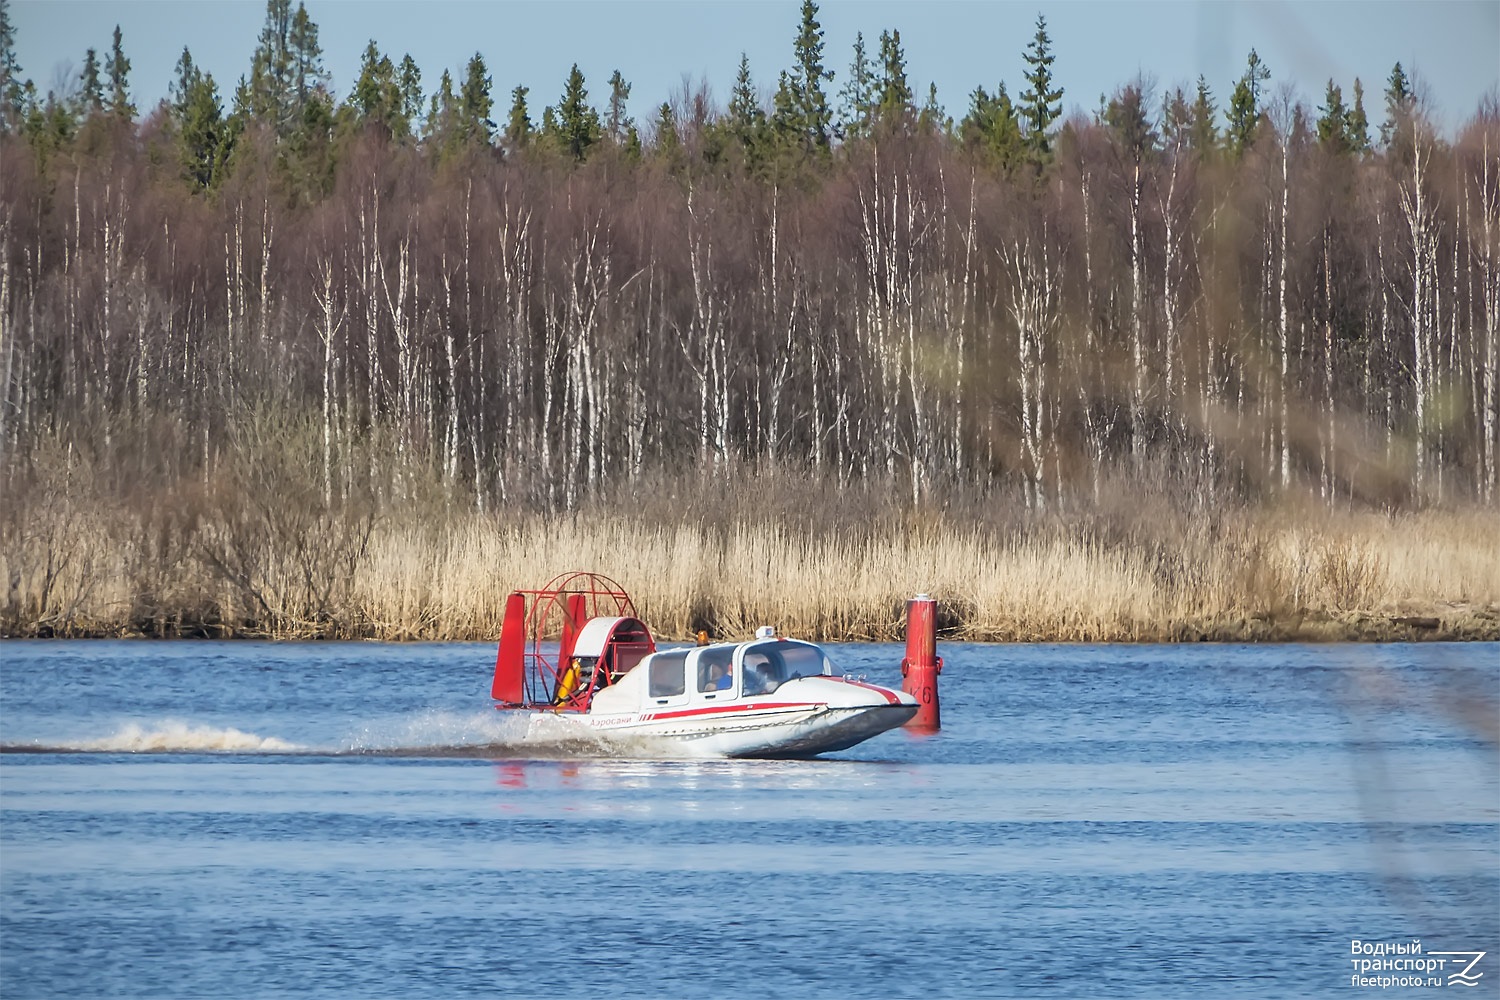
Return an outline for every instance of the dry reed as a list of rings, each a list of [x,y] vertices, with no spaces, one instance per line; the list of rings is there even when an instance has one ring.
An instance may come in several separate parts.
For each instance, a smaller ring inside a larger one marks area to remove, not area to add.
[[[64,498],[11,521],[0,550],[0,578],[9,582],[2,629],[10,635],[184,634],[361,637],[384,639],[489,639],[497,635],[505,594],[574,568],[613,576],[632,593],[643,616],[663,635],[681,638],[701,628],[720,636],[744,636],[759,624],[773,624],[788,634],[829,639],[898,638],[904,599],[920,591],[939,598],[947,635],[969,640],[1116,641],[1206,638],[1387,638],[1404,634],[1500,637],[1500,514],[1478,510],[1436,510],[1400,515],[1245,509],[1212,517],[1168,515],[1150,524],[1036,519],[1000,526],[972,521],[895,530],[870,522],[836,531],[745,518],[727,523],[650,523],[622,515],[558,516],[413,510],[379,516],[329,512],[290,522],[264,510],[260,521],[201,515],[162,524],[120,504]]]

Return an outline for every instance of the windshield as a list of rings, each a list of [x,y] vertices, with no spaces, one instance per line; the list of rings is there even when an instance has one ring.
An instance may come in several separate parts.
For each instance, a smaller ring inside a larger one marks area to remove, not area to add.
[[[833,664],[820,648],[810,644],[779,640],[749,646],[745,649],[742,660],[743,680],[742,695],[768,695],[785,682],[796,678],[836,673]]]

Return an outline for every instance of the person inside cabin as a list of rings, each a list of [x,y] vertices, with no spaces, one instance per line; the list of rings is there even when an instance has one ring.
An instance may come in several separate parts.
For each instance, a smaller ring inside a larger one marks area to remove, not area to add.
[[[741,696],[764,695],[776,689],[783,680],[780,657],[773,658],[774,654],[769,655],[764,652],[752,652],[744,658]]]
[[[699,691],[705,694],[730,690],[734,684],[732,669],[733,647],[721,646],[700,651],[696,660],[697,666]]]
[[[745,681],[743,694],[760,694],[765,693],[765,687],[764,678],[767,662],[766,658],[760,654],[753,654],[746,657],[743,664]]]
[[[727,690],[731,688],[733,684],[732,668],[728,664],[723,665],[715,663],[710,666],[700,689],[704,692]]]

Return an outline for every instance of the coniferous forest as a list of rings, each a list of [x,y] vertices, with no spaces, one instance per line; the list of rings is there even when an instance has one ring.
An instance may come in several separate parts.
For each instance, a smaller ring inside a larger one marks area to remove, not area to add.
[[[215,80],[183,49],[171,93],[155,104],[131,89],[125,38],[88,53],[69,92],[41,94],[17,65],[8,11],[0,1],[0,451],[0,630],[15,634],[233,634],[488,637],[507,591],[576,567],[610,572],[638,594],[663,632],[730,631],[768,620],[810,635],[884,637],[898,625],[900,598],[921,588],[940,596],[953,634],[984,638],[1122,639],[1500,634],[1497,356],[1500,352],[1500,104],[1492,92],[1447,136],[1399,63],[1382,82],[1329,81],[1313,107],[1250,51],[1242,77],[1163,90],[1126,80],[1092,112],[1067,118],[1045,19],[1024,39],[1025,79],[985,82],[948,107],[909,80],[899,31],[890,26],[844,55],[827,51],[812,0],[788,28],[786,67],[740,67],[726,100],[702,87],[644,97],[620,75],[588,82],[574,65],[551,95],[503,87],[480,54],[439,76],[370,43],[349,92],[332,91],[310,9],[270,0],[253,62],[237,82]]]

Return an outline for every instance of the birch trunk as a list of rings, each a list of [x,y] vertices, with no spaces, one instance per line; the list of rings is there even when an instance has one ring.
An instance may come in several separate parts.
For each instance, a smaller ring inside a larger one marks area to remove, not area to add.
[[[1280,376],[1278,391],[1280,407],[1280,477],[1283,490],[1290,486],[1290,455],[1288,393],[1289,383],[1290,335],[1287,298],[1287,273],[1289,218],[1289,167],[1291,136],[1283,136],[1281,151],[1281,196],[1279,254],[1277,286]]]
[[[1143,463],[1145,450],[1144,429],[1145,365],[1145,350],[1143,289],[1144,279],[1143,242],[1141,214],[1142,176],[1140,156],[1136,155],[1132,170],[1130,197],[1131,255],[1131,340],[1133,371],[1131,402],[1131,439],[1132,455],[1138,471]]]
[[[1425,493],[1428,458],[1428,415],[1431,378],[1432,332],[1431,304],[1435,250],[1427,189],[1427,173],[1432,149],[1421,141],[1420,130],[1413,126],[1410,130],[1412,146],[1411,174],[1402,183],[1399,191],[1401,207],[1408,231],[1412,285],[1411,296],[1407,309],[1410,320],[1414,363],[1412,381],[1415,428],[1415,457],[1414,488],[1419,497]]]
[[[333,270],[331,262],[326,257],[320,264],[318,274],[318,289],[315,293],[322,319],[318,332],[323,345],[322,411],[323,479],[324,505],[331,508],[333,500],[333,460],[334,368],[334,342],[343,320],[342,313],[336,321],[333,288]]]
[[[1500,199],[1500,164],[1491,150],[1491,134],[1487,131],[1483,140],[1482,169],[1478,179],[1483,244],[1480,259],[1482,277],[1483,329],[1479,354],[1482,370],[1480,395],[1482,400],[1481,440],[1480,447],[1482,457],[1481,492],[1486,503],[1494,506],[1500,481],[1497,477],[1497,449],[1500,445],[1497,435],[1497,370],[1500,359],[1500,258]]]
[[[1045,343],[1057,324],[1060,271],[1052,262],[1045,235],[1039,241],[1026,234],[1006,242],[1001,250],[1008,286],[1008,307],[1017,335],[1017,376],[1020,399],[1020,422],[1026,498],[1029,509],[1040,511],[1046,508],[1044,460],[1042,448],[1045,388]]]
[[[14,381],[15,331],[12,316],[12,298],[13,292],[10,251],[11,224],[9,211],[0,207],[0,473],[8,469],[7,458],[15,429],[12,424],[11,412],[24,413],[24,400],[18,399]]]

